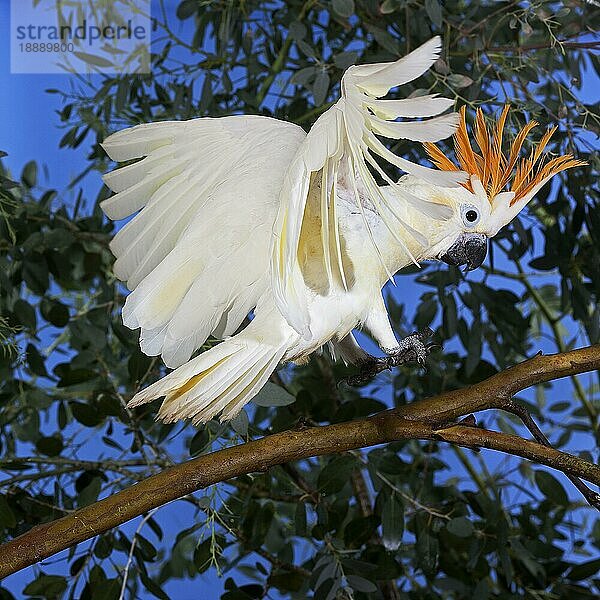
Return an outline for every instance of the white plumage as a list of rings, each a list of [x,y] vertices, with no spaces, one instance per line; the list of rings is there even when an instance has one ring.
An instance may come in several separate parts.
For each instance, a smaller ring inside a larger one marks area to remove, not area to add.
[[[167,366],[175,367],[185,363],[196,349],[212,334],[218,337],[232,335],[270,284],[267,268],[272,227],[276,214],[281,175],[304,138],[304,131],[295,125],[261,117],[245,116],[143,125],[115,134],[106,140],[104,147],[111,158],[148,156],[141,161],[108,174],[104,181],[118,193],[101,206],[111,218],[122,218],[144,207],[141,212],[118,232],[110,246],[116,255],[115,274],[132,289],[123,309],[124,324],[132,328],[141,328],[141,349],[152,355],[161,354]]]
[[[341,82],[341,99],[318,119],[308,134],[293,124],[258,116],[237,116],[144,124],[111,135],[102,146],[116,162],[143,158],[106,175],[104,181],[116,194],[101,205],[111,219],[121,219],[138,212],[116,235],[110,246],[117,258],[113,271],[131,290],[123,309],[124,325],[141,329],[140,344],[145,354],[162,356],[166,366],[179,368],[139,393],[129,403],[133,407],[165,395],[158,417],[168,421],[187,417],[201,423],[221,413],[221,419],[231,418],[257,393],[281,361],[300,360],[328,342],[338,346],[337,353],[352,362],[364,358],[350,331],[362,324],[387,351],[397,346],[380,291],[386,280],[403,265],[441,256],[466,229],[460,208],[466,203],[479,207],[482,223],[472,230],[483,235],[490,212],[488,200],[459,186],[468,175],[458,171],[437,171],[415,164],[390,152],[377,136],[421,142],[438,140],[452,134],[458,122],[456,113],[439,116],[453,101],[435,96],[396,100],[380,100],[391,88],[413,80],[429,68],[440,54],[440,39],[436,37],[397,62],[349,67]],[[374,156],[385,159],[409,174],[397,182],[390,179]],[[195,358],[191,356],[211,335],[224,341]],[[241,331],[234,335],[252,310],[255,318]],[[388,184],[379,187],[373,171]]]

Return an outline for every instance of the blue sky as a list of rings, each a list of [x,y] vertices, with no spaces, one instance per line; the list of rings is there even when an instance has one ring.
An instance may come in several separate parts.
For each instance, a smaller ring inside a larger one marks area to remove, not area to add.
[[[10,74],[9,43],[9,2],[5,0],[0,4],[0,149],[10,153],[5,161],[16,178],[24,166],[32,158],[45,167],[40,173],[40,186],[65,190],[72,178],[87,166],[85,145],[75,150],[58,148],[58,144],[64,132],[59,126],[60,121],[55,112],[60,108],[60,96],[44,93],[47,88],[65,89],[69,85],[70,75],[26,75]],[[222,589],[223,579],[219,579],[214,572],[209,572],[195,579],[193,585],[186,582],[173,582],[165,587],[169,594],[181,600],[203,597],[216,597],[218,591]],[[163,527],[169,536],[169,530],[175,533],[188,526],[197,518],[190,506],[181,501],[160,509],[160,522],[170,527]],[[421,294],[429,289],[402,277],[402,287],[392,292],[408,306],[414,305]],[[39,567],[33,567],[7,579],[5,585],[18,596],[24,584],[32,579],[31,571]],[[94,173],[86,180],[85,189],[91,199],[95,197],[100,184],[99,178]],[[557,397],[570,395],[570,386],[564,382],[556,385],[553,390]],[[61,572],[64,563],[55,564],[56,556],[43,567],[46,572]],[[584,97],[597,95],[598,80],[587,82]],[[490,453],[484,453],[487,462],[492,469],[501,460]],[[131,536],[139,522],[138,518],[125,527],[125,531]],[[549,344],[541,339],[540,347],[546,351],[554,350]],[[461,466],[454,460],[457,475],[464,475]],[[170,5],[177,5],[179,1],[171,0]],[[94,447],[87,449],[93,457]],[[71,191],[64,197],[68,202]]]

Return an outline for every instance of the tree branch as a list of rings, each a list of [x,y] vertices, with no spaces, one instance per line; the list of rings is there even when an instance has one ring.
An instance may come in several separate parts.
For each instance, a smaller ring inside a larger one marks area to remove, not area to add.
[[[600,47],[600,41],[582,42],[577,42],[557,40],[555,43],[549,43],[515,46],[498,46],[487,48],[486,52],[490,54],[497,53],[521,53],[536,50],[553,49],[557,48],[574,49],[588,49],[595,50]]]
[[[464,415],[487,409],[508,407],[514,394],[530,386],[600,368],[600,344],[566,353],[535,357],[468,388],[453,391],[351,422],[288,431],[198,457],[165,470],[129,488],[52,522],[40,525],[0,547],[0,577],[4,577],[67,548],[120,525],[159,506],[214,484],[248,473],[267,470],[273,466],[321,455],[336,453],[404,439],[440,440],[467,447],[488,448],[519,456],[562,471],[568,475],[582,478],[596,485],[600,485],[600,467],[537,442],[461,424],[451,425],[455,420]]]
[[[518,416],[537,442],[545,446],[552,448],[551,443],[539,428],[530,414],[525,407],[520,405],[513,401],[502,408],[504,410]],[[594,492],[589,488],[578,478],[571,475],[567,475],[572,484],[576,487],[585,498],[589,504],[600,510],[600,494]]]

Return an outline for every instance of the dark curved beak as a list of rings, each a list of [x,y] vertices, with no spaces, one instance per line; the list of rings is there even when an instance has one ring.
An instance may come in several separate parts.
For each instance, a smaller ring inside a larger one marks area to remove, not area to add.
[[[466,271],[470,271],[479,267],[485,260],[487,253],[487,238],[484,234],[470,233],[462,233],[456,241],[440,259],[450,265],[459,267],[463,265],[467,266]]]

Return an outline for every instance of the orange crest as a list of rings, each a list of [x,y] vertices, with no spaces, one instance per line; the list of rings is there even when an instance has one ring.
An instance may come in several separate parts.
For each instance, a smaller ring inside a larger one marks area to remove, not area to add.
[[[450,171],[462,170],[479,178],[491,202],[497,194],[503,191],[510,191],[515,193],[510,205],[525,197],[542,181],[569,168],[584,165],[584,161],[577,160],[570,154],[559,156],[546,161],[542,154],[557,127],[547,130],[528,158],[518,158],[527,134],[539,124],[532,120],[520,130],[510,148],[508,156],[503,153],[502,148],[503,134],[509,106],[505,105],[494,130],[488,128],[485,123],[482,109],[477,109],[473,132],[480,154],[473,150],[466,125],[465,106],[460,107],[460,123],[454,135],[455,154],[459,165],[454,164],[434,143],[426,142],[424,146],[433,164],[441,170]],[[474,193],[471,184],[469,180],[462,185]],[[504,190],[511,179],[509,190]]]

